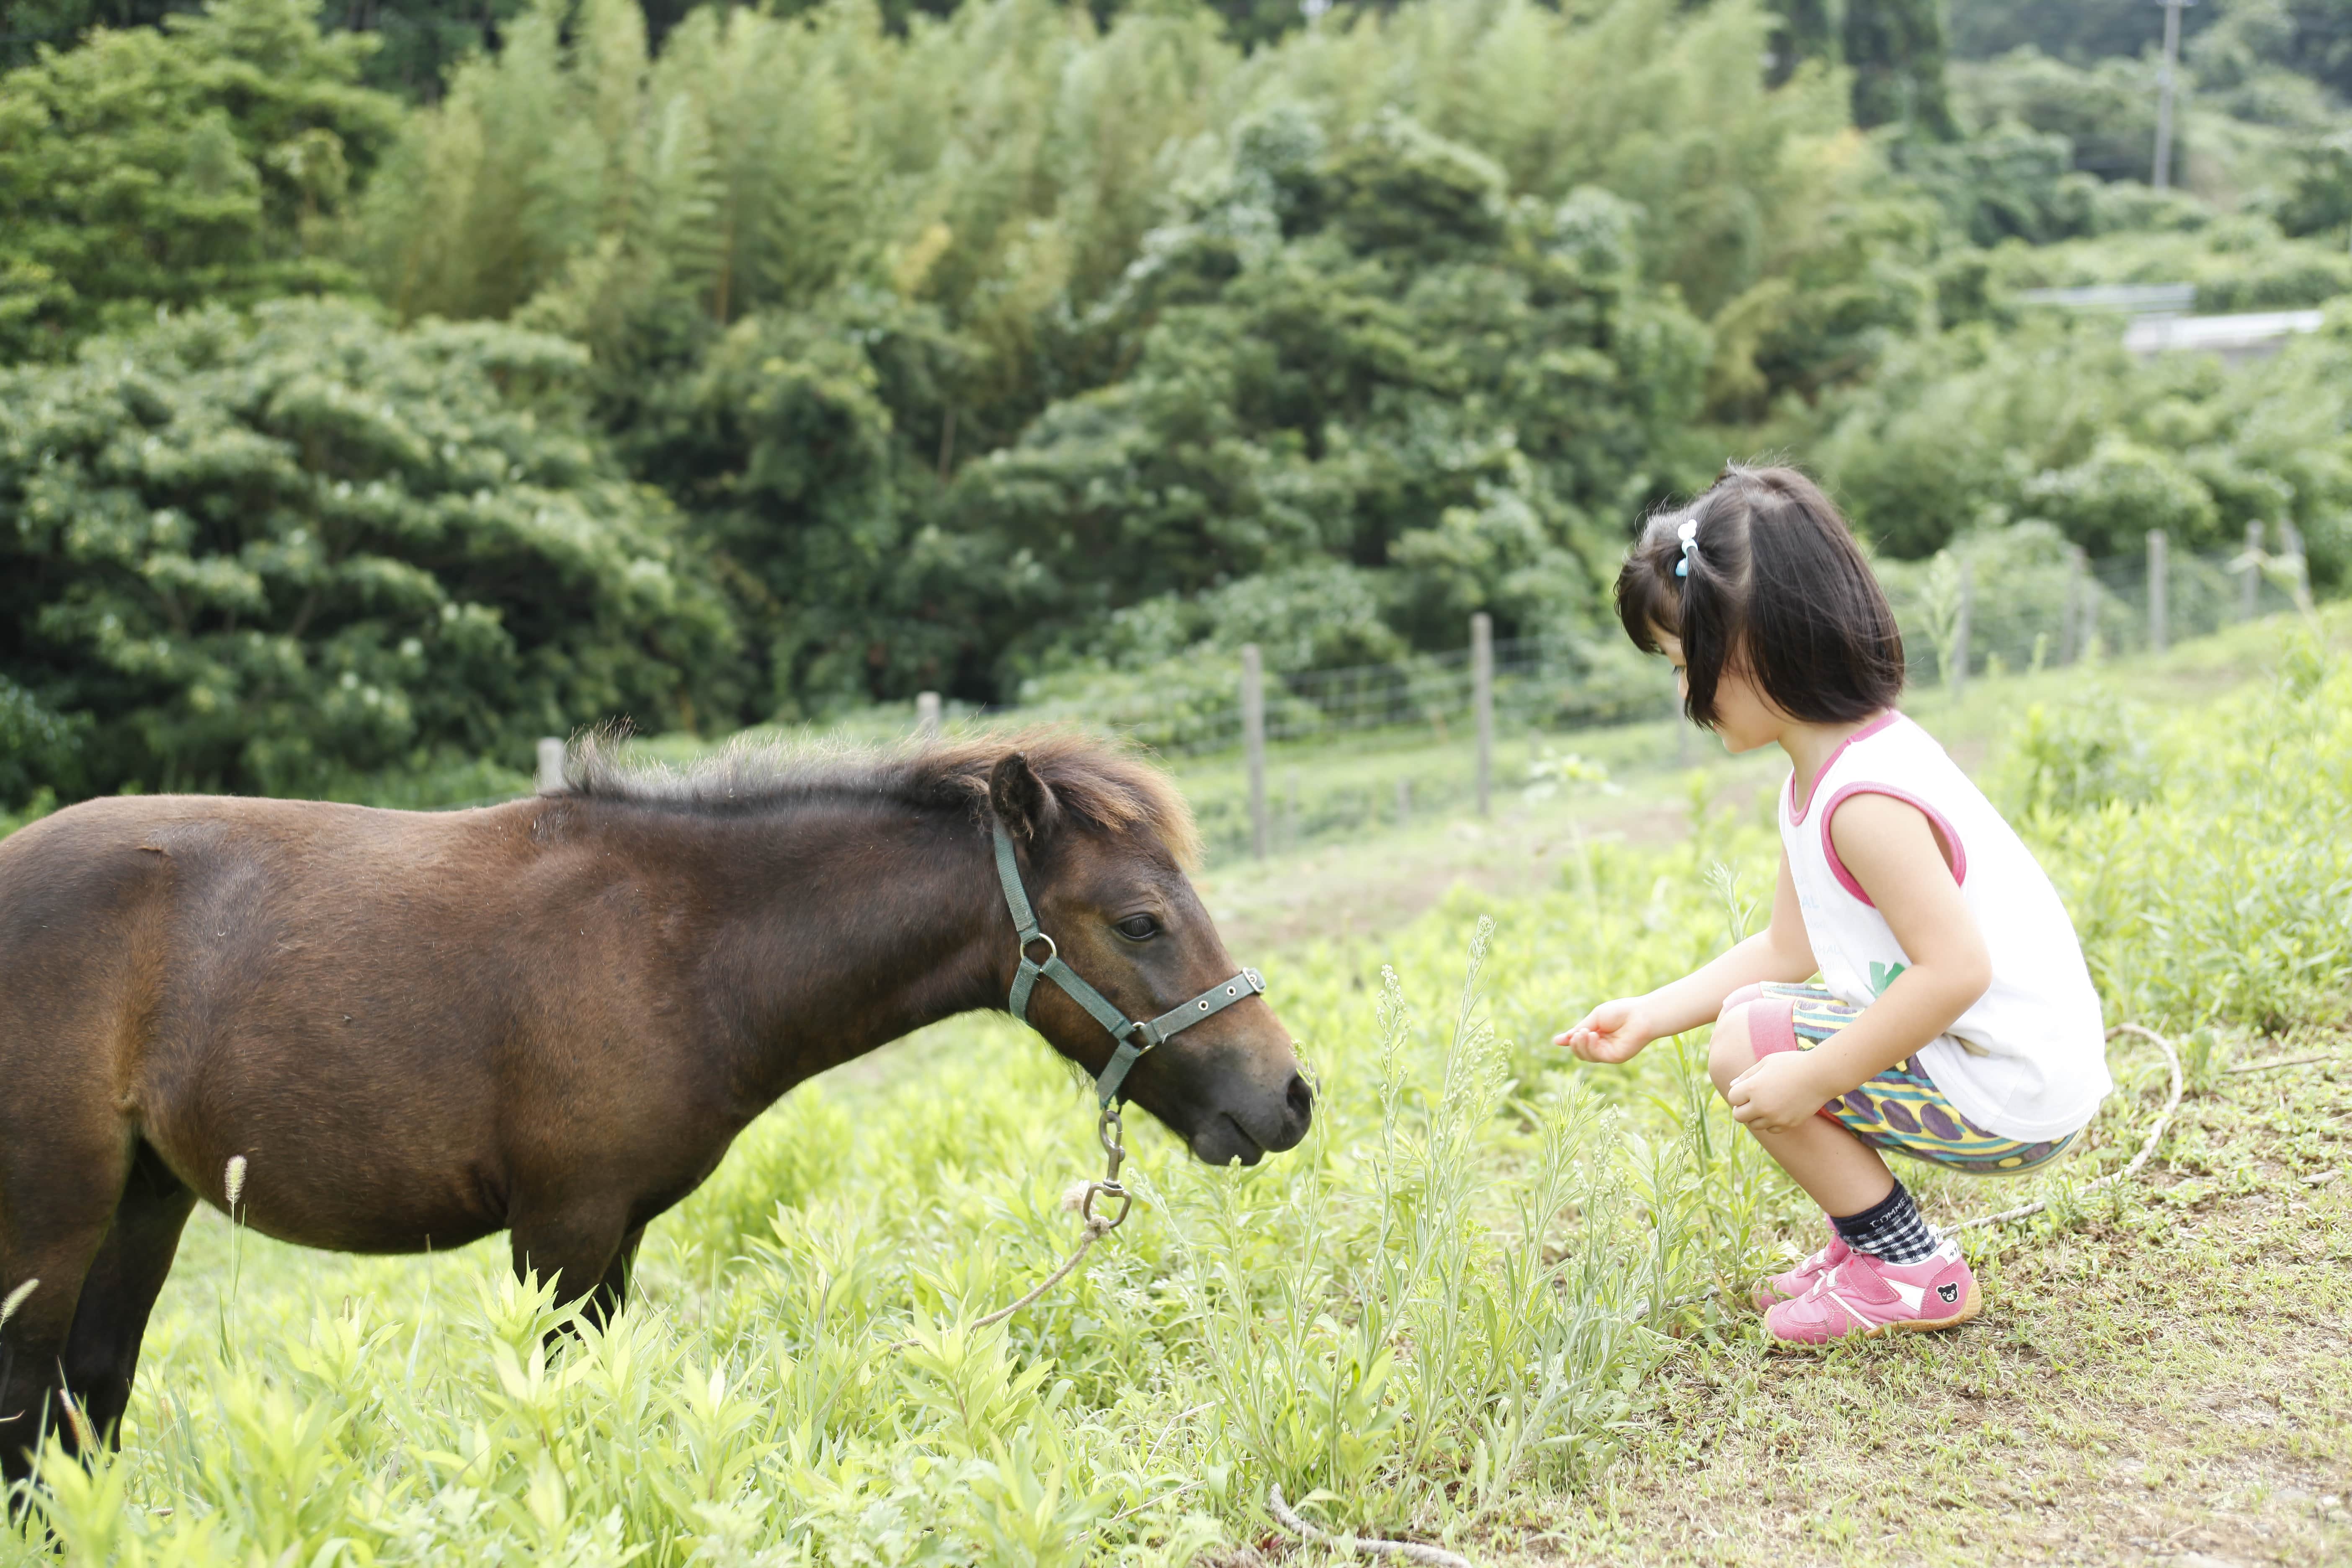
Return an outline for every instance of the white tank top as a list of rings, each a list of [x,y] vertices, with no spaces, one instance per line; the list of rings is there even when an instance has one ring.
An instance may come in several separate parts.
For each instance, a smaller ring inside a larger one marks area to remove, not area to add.
[[[2085,1125],[2110,1089],[2101,1008],[2069,916],[2051,881],[2013,830],[1929,734],[1907,718],[1891,712],[1859,730],[1832,754],[1801,808],[1792,773],[1779,813],[1781,836],[1809,940],[1828,991],[1851,1006],[1866,1007],[1909,963],[1887,923],[1838,858],[1829,828],[1838,806],[1856,793],[1884,794],[1916,805],[1928,817],[1988,948],[1993,977],[1987,991],[1952,1026],[1916,1053],[1921,1065],[1962,1115],[1985,1131],[2028,1142],[2056,1138]]]

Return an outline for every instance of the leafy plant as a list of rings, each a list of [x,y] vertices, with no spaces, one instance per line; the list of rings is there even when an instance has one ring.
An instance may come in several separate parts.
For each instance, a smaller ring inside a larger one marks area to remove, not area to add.
[[[315,0],[217,0],[200,15],[166,16],[163,26],[100,30],[79,48],[49,53],[0,79],[0,205],[10,216],[0,234],[0,362],[62,353],[92,331],[149,319],[159,305],[186,309],[209,300],[242,305],[270,296],[355,288],[359,279],[341,259],[341,234],[352,195],[397,132],[397,102],[357,84],[366,40],[319,35]]]
[[[398,332],[354,306],[287,301],[239,314],[213,309],[94,345],[73,364],[0,371],[0,620],[16,632],[0,660],[24,749],[12,752],[11,802],[43,785],[69,794],[129,787],[323,793],[376,770],[432,764],[440,754],[528,756],[531,739],[625,711],[657,727],[692,722],[710,660],[732,637],[721,607],[679,544],[674,513],[623,478],[578,420],[579,351],[564,342],[504,327],[436,325]]]

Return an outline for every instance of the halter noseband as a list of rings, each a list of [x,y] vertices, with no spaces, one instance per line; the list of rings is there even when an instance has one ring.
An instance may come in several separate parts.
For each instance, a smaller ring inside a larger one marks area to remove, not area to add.
[[[1101,1107],[1115,1119],[1115,1101],[1132,1067],[1144,1054],[1187,1027],[1202,1021],[1247,996],[1263,994],[1266,985],[1260,973],[1249,968],[1150,1021],[1131,1019],[1063,961],[1052,938],[1041,931],[1019,874],[1013,841],[1001,818],[992,824],[996,868],[1016,931],[1020,963],[1010,992],[1009,1011],[1025,1024],[1027,1004],[1039,978],[1051,981],[1075,1000],[1113,1037],[1117,1047],[1095,1084]],[[1030,949],[1042,942],[1047,954],[1042,963],[1030,958]]]

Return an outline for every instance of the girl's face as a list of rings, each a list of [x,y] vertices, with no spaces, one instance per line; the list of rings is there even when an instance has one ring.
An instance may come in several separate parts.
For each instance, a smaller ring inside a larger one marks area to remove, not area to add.
[[[1712,727],[1732,753],[1744,752],[1777,742],[1790,719],[1765,698],[1736,659],[1727,663],[1718,679],[1715,700],[1716,721]],[[1685,657],[1679,637],[1661,633],[1656,637],[1660,648],[1675,671],[1679,698],[1688,701],[1688,680]]]

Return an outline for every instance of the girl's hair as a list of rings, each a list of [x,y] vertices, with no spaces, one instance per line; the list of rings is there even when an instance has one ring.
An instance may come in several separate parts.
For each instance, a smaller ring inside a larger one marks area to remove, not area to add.
[[[1795,719],[1816,722],[1853,722],[1892,706],[1903,689],[1905,668],[1902,642],[1891,608],[1843,520],[1820,489],[1803,474],[1790,468],[1753,468],[1728,464],[1712,488],[1685,506],[1664,509],[1649,516],[1618,577],[1615,600],[1624,629],[1639,648],[1659,654],[1662,636],[1679,638],[1687,662],[1687,715],[1700,725],[1714,725],[1718,685],[1727,665],[1748,673],[1770,702]],[[1681,533],[1685,523],[1696,523],[1686,553]]]

